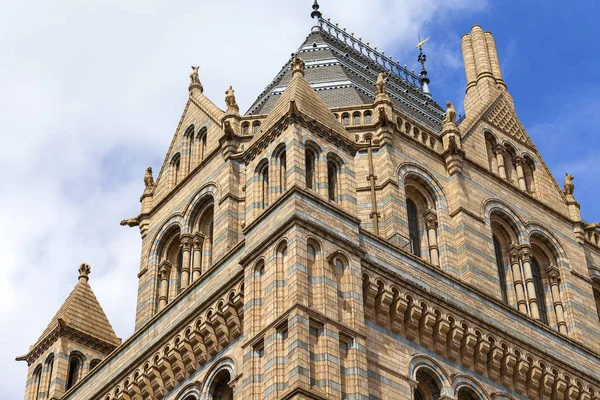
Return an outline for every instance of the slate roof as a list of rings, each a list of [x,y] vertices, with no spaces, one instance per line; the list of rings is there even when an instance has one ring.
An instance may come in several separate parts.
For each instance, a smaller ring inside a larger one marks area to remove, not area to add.
[[[445,111],[430,97],[423,93],[419,78],[348,34],[321,18],[318,27],[314,27],[296,53],[306,63],[305,79],[330,108],[370,104],[374,102],[376,90],[375,85],[378,73],[384,71],[390,72],[387,86],[388,92],[396,108],[434,131],[440,131]],[[246,115],[271,113],[279,98],[291,81],[291,58],[247,111]]]

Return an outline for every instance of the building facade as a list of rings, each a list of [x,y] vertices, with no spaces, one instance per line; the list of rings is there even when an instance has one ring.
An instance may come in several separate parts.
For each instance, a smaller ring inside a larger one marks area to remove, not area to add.
[[[303,43],[244,116],[240,114],[232,87],[226,93],[224,110],[205,96],[197,67],[192,70],[188,101],[156,181],[147,170],[140,215],[121,224],[140,227],[142,241],[135,333],[123,342],[117,338],[88,284],[89,266],[82,264],[75,289],[28,354],[19,358],[29,364],[25,399],[164,400],[235,399],[505,399],[600,400],[600,226],[582,221],[570,174],[560,189],[518,118],[502,74],[493,36],[476,25],[461,39],[466,77],[465,116],[457,119],[453,104],[438,105],[429,91],[423,55],[422,72],[416,75],[323,18],[315,1],[312,14],[315,24]]]

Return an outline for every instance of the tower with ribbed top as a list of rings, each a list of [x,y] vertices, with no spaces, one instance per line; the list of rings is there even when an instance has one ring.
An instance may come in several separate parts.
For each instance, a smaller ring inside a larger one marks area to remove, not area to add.
[[[452,102],[437,102],[429,88],[424,53],[418,52],[423,71],[417,75],[323,17],[316,0],[311,13],[314,23],[307,37],[244,115],[240,113],[233,87],[226,90],[222,108],[205,95],[196,66],[192,70],[186,106],[155,182],[150,169],[146,172],[140,214],[121,223],[139,227],[142,238],[135,333],[70,385],[66,356],[62,357],[63,380],[55,382],[55,398],[103,400],[298,399],[542,399],[598,400],[600,391],[600,323],[596,304],[600,304],[600,226],[582,221],[570,174],[561,190],[520,121],[501,71],[494,37],[477,26],[461,38],[466,77],[465,116],[458,119]],[[48,352],[46,333],[25,358],[31,365],[25,399],[45,398],[45,392],[37,391],[35,368]],[[91,336],[117,346],[102,319],[92,318]]]

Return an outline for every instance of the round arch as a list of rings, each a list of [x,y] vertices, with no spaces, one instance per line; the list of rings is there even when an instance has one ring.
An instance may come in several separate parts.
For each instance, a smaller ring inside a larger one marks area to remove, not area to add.
[[[488,227],[491,227],[491,218],[493,214],[501,216],[504,222],[513,229],[517,236],[518,241],[517,244],[524,244],[527,242],[526,237],[527,239],[526,229],[524,224],[517,214],[513,210],[513,209],[503,202],[496,199],[490,199],[484,202],[482,212],[484,221]]]
[[[197,192],[189,203],[183,216],[182,227],[182,233],[192,233],[193,229],[193,225],[200,211],[212,200],[213,204],[215,204],[218,198],[219,188],[217,184],[213,182],[210,182],[206,184]]]
[[[225,371],[229,373],[230,378],[230,382],[234,380],[237,376],[237,374],[234,360],[228,357],[216,361],[208,372],[201,387],[202,398],[208,400],[212,400],[212,396],[211,392],[216,382],[215,378],[222,372]]]
[[[457,396],[459,396],[460,389],[468,389],[476,395],[478,400],[485,400],[489,399],[489,395],[486,392],[484,388],[475,380],[469,376],[463,374],[459,374],[452,377],[452,386]]]
[[[417,381],[417,373],[422,369],[429,373],[434,377],[436,382],[439,387],[441,397],[447,396],[451,398],[455,398],[454,391],[447,374],[443,368],[437,361],[430,357],[425,355],[417,355],[412,358],[409,363],[408,368],[409,377],[414,381]]]

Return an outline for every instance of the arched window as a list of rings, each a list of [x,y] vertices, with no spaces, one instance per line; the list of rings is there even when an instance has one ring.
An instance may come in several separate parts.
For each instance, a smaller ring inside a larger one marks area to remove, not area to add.
[[[171,188],[175,187],[179,182],[181,178],[180,173],[180,157],[181,159],[179,152],[172,157],[170,165],[171,176],[170,183]]]
[[[226,370],[222,370],[215,376],[213,384],[211,386],[210,394],[210,398],[214,400],[233,400],[233,391],[229,385],[231,378],[229,372]]]
[[[278,189],[280,194],[284,192],[287,188],[287,175],[286,154],[286,150],[284,144],[279,151],[277,157],[278,181],[279,184]]]
[[[525,189],[529,194],[534,195],[535,193],[535,187],[534,176],[535,164],[533,160],[529,156],[525,155],[523,158],[522,166],[525,184]]]
[[[314,149],[310,147],[305,147],[305,164],[306,172],[305,170],[306,188],[309,189],[317,189],[317,173],[316,169],[317,163],[317,153]]]
[[[350,115],[348,113],[344,113],[343,115],[342,113],[342,125],[344,126],[348,126],[350,123]]]
[[[370,111],[365,111],[364,116],[365,124],[371,124],[372,122],[372,112]]]
[[[259,166],[258,168],[258,172],[259,198],[260,206],[263,210],[268,206],[269,202],[269,166],[268,161],[264,160]]]
[[[502,298],[505,303],[508,303],[507,293],[506,276],[505,268],[503,259],[502,254],[502,248],[500,242],[497,237],[493,234],[493,241],[495,254],[496,264],[498,272],[502,294]]]
[[[495,153],[494,154],[494,149],[497,143],[495,137],[491,133],[487,132],[485,134],[485,140],[488,163],[489,170],[495,174],[498,174],[498,170],[497,157]]]
[[[196,151],[196,155],[198,162],[199,162],[203,161],[206,157],[207,145],[207,130],[206,128],[202,128],[198,133],[197,138],[195,142]]]
[[[411,253],[417,256],[421,256],[421,251],[420,246],[421,242],[419,226],[418,219],[418,212],[415,203],[408,198],[406,202],[407,206],[408,223],[409,231],[409,235],[411,247]]]
[[[50,354],[46,361],[46,369],[48,374],[47,383],[46,387],[47,387],[46,393],[48,398],[50,393],[52,382],[53,373],[54,355]]]
[[[165,235],[164,243],[160,249],[160,264],[158,270],[157,283],[159,296],[158,300],[160,309],[167,305],[178,293],[181,282],[181,253],[180,248],[181,242],[180,235],[180,231],[178,227],[172,227]]]
[[[361,115],[359,111],[353,113],[353,125],[360,125],[361,123]]]
[[[312,241],[309,241],[307,248],[307,264],[308,286],[308,299],[309,307],[313,307],[315,304],[315,291],[312,287],[317,284],[316,279],[318,273],[316,263],[318,251],[318,245]]]
[[[416,374],[417,385],[415,389],[414,398],[421,400],[439,400],[441,391],[433,373],[428,370],[424,368],[420,368]]]
[[[286,308],[282,305],[286,302],[286,298],[285,294],[286,288],[283,284],[285,277],[285,270],[287,267],[287,260],[288,250],[287,243],[282,242],[277,249],[276,258],[276,270],[275,277],[277,288],[277,306],[279,307]]]
[[[212,264],[213,237],[214,225],[214,205],[212,202],[204,206],[204,207],[199,214],[197,225],[198,233],[202,235],[197,239],[198,243],[194,251],[192,263],[192,281],[198,278],[202,272],[208,270]],[[200,248],[197,247],[199,243]]]
[[[330,155],[327,162],[328,184],[328,196],[329,200],[333,201],[340,202],[341,185],[340,178],[340,162],[332,156]]]
[[[40,398],[41,381],[42,375],[42,366],[40,363],[35,369],[32,376],[33,378],[33,384],[35,389],[33,393],[34,393],[33,399],[37,399]]]
[[[99,359],[93,359],[90,363],[90,370],[95,368],[99,363],[100,365],[101,360]]]
[[[518,180],[517,175],[515,163],[516,151],[511,145],[507,144],[505,146],[506,151],[504,153],[505,169],[507,180],[514,184],[518,184]]]
[[[250,126],[248,122],[244,122],[243,124],[242,122],[242,133],[243,135],[247,135],[249,134],[249,130]]]
[[[82,360],[79,356],[75,354],[71,354],[69,358],[68,373],[67,381],[66,390],[68,390],[72,387],[79,381],[83,364]]]
[[[255,121],[253,124],[253,134],[255,135],[259,133],[261,124],[260,121]]]
[[[467,387],[463,387],[459,389],[458,394],[458,400],[476,400],[480,397],[475,393],[475,391],[470,388]]]
[[[535,257],[531,257],[531,269],[535,290],[541,322],[548,325],[548,318],[546,306],[544,286],[542,278],[542,273],[538,262]]]

